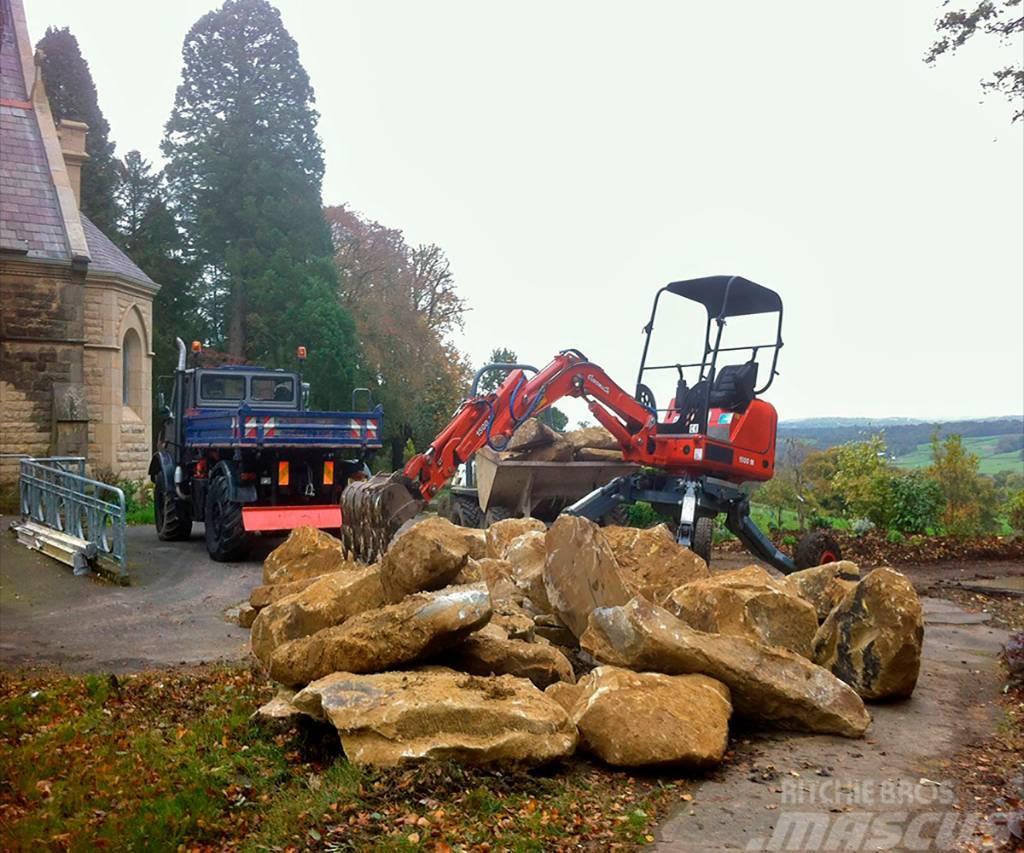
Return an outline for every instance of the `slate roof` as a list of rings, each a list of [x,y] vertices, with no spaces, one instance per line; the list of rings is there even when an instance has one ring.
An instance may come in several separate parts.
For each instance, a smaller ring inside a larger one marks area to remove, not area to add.
[[[76,235],[79,221],[91,256],[86,273],[115,275],[154,290],[159,287],[120,249],[83,214],[71,206],[66,216],[76,218],[77,222],[69,223],[64,218],[47,157],[39,122],[44,121],[50,135],[54,133],[48,109],[42,119],[31,104],[31,81],[26,81],[18,43],[19,33],[30,50],[21,5],[18,20],[14,17],[11,0],[0,0],[0,251],[6,250],[37,258],[69,260],[73,257],[72,244],[80,246],[81,237],[68,238],[68,227]]]
[[[91,259],[88,269],[90,273],[103,273],[114,274],[139,284],[153,288],[158,286],[136,264],[84,215],[79,214],[88,245]]]
[[[13,24],[9,0],[0,0],[0,128],[0,248],[27,253],[30,257],[69,259],[71,253],[56,193],[35,114],[30,105]]]

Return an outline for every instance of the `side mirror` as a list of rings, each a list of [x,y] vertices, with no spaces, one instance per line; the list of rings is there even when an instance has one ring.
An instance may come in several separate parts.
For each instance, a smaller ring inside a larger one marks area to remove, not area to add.
[[[158,391],[158,408],[162,411],[167,409],[166,399],[163,391]]]

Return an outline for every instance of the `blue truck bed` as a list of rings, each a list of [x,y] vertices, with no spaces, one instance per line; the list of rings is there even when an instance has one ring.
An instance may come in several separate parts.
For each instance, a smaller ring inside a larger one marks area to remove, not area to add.
[[[243,407],[238,409],[190,409],[185,412],[184,437],[186,445],[194,447],[305,447],[316,446],[359,449],[381,447],[383,409],[378,405],[374,410],[358,412],[323,412],[283,409]]]

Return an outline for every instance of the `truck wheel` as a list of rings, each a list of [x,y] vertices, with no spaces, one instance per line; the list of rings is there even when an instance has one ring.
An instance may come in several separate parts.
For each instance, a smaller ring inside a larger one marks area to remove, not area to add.
[[[700,516],[695,520],[690,550],[704,561],[710,566],[714,524],[714,518],[709,516]]]
[[[229,499],[229,483],[225,476],[215,478],[210,485],[206,498],[205,533],[207,549],[210,557],[215,561],[224,562],[235,560],[243,556],[248,543],[242,520],[241,504]]]
[[[488,509],[484,515],[483,527],[488,527],[497,522],[515,517],[513,512],[505,506],[493,506]]]
[[[484,515],[477,501],[468,497],[458,496],[453,498],[450,513],[450,520],[457,525],[468,528],[482,528],[484,524]]]
[[[156,531],[159,539],[163,541],[179,541],[186,540],[190,537],[192,528],[192,518],[187,503],[179,499],[172,493],[168,493],[158,478],[154,488],[154,511]]]
[[[796,567],[800,570],[841,560],[841,552],[839,544],[833,535],[827,531],[817,530],[804,535],[797,544],[795,551],[794,560]]]

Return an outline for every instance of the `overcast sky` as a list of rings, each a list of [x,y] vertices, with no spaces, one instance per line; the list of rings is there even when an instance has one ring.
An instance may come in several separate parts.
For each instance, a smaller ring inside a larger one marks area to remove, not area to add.
[[[355,2],[283,0],[277,4],[315,87],[326,154],[325,203],[343,203],[404,232],[412,242],[435,242],[444,248],[471,309],[460,344],[478,365],[494,346],[508,346],[539,367],[561,348],[578,347],[631,390],[651,300],[659,286],[674,279],[735,272],[778,290],[786,303],[781,375],[769,395],[783,418],[848,415],[950,418],[1021,413],[1024,400],[1024,123],[1009,125],[1010,106],[1000,98],[982,99],[977,80],[1020,55],[1021,43],[1002,48],[983,39],[932,68],[923,64],[940,0],[769,3],[751,2]],[[135,147],[154,160],[180,75],[182,38],[212,0],[26,0],[29,28],[36,41],[48,25],[70,25],[88,59],[119,155]],[[660,352],[696,345],[704,324],[697,314],[677,311],[660,325]]]

